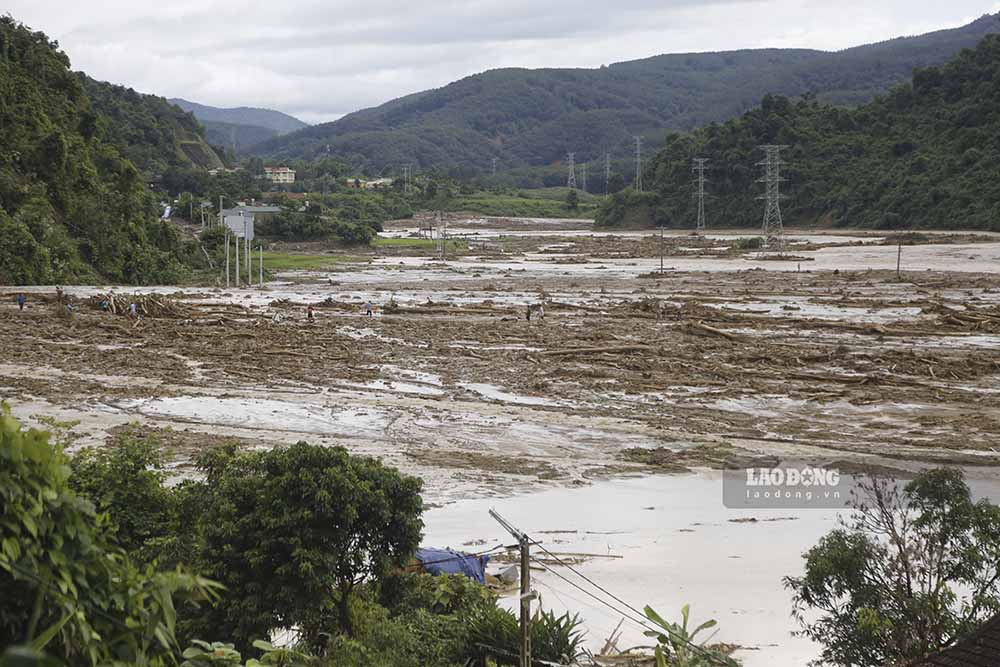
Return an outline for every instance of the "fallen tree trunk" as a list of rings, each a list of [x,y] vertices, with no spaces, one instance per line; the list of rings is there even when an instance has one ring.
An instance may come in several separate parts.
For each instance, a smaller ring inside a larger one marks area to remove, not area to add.
[[[580,354],[600,354],[604,353],[619,354],[633,352],[642,352],[657,353],[659,348],[650,345],[640,344],[599,347],[589,347],[573,348],[554,350],[547,350],[540,353],[543,356],[566,356]]]

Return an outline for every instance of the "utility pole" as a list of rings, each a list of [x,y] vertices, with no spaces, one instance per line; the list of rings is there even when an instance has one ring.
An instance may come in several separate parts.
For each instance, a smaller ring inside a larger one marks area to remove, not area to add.
[[[587,165],[586,163],[582,163],[581,166],[582,189],[586,193],[588,188]]]
[[[641,150],[642,140],[641,136],[635,136],[636,148],[636,159],[634,189],[638,192],[643,192],[641,157]]]
[[[259,249],[259,285],[262,289],[264,285],[263,276],[263,248],[261,244],[258,249]]]
[[[225,232],[225,245],[226,249],[225,264],[225,268],[226,276],[225,274],[226,287],[230,288],[230,233],[227,225]]]
[[[239,243],[239,238],[234,232],[233,237],[234,237],[235,253],[235,287],[239,288],[241,275],[240,274],[240,253],[241,251]]]
[[[659,225],[660,237],[659,241],[660,263],[660,267],[659,271],[661,275],[664,271],[664,227],[662,223]]]
[[[780,204],[781,197],[780,190],[780,183],[784,180],[781,176],[781,166],[785,163],[781,162],[780,151],[788,146],[776,145],[764,145],[760,147],[765,153],[765,160],[757,164],[764,166],[766,175],[757,182],[765,183],[765,195],[758,198],[766,200],[766,206],[762,226],[762,232],[765,248],[776,247],[780,252],[784,247],[783,225]]]
[[[567,156],[568,177],[567,178],[567,187],[571,189],[576,189],[577,186],[575,172],[575,153],[569,152]]]
[[[609,195],[611,168],[611,162],[610,153],[606,153],[605,160],[605,196]]]
[[[537,593],[531,590],[530,571],[530,540],[528,536],[514,527],[496,512],[490,509],[489,514],[495,520],[517,540],[520,548],[520,631],[521,635],[520,648],[520,667],[531,667],[531,651],[530,622],[531,618],[530,605],[531,600],[537,598]]]
[[[696,182],[697,186],[696,196],[698,197],[698,208],[696,228],[696,234],[703,235],[705,228],[705,213],[704,204],[706,179],[705,178],[705,171],[707,168],[708,159],[704,158],[695,158],[693,170],[696,172],[697,176]]]

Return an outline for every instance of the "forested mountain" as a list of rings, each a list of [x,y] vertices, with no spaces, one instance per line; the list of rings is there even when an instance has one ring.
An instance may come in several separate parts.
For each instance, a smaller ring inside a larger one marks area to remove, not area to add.
[[[42,32],[33,32],[8,16],[0,17],[0,283],[49,283],[101,277],[113,281],[144,283],[174,279],[181,268],[183,248],[174,228],[158,219],[156,203],[141,172],[123,154],[116,143],[127,129],[118,128],[92,104],[82,79],[70,70],[70,60]],[[161,134],[151,127],[152,141]],[[141,105],[130,101],[122,109]]]
[[[578,161],[600,159],[608,150],[620,158],[628,154],[632,135],[639,134],[660,142],[667,131],[685,130],[738,115],[755,106],[765,93],[794,96],[812,92],[833,103],[860,103],[909,78],[914,68],[942,63],[987,34],[1000,31],[1000,14],[984,17],[962,28],[897,39],[834,53],[809,50],[774,49],[659,56],[592,69],[502,69],[471,76],[439,89],[413,94],[332,122],[310,127],[256,146],[253,153],[282,158],[307,158],[329,154],[378,171],[389,165],[413,164],[419,167],[458,165],[486,171],[496,157],[501,168],[549,164],[562,159],[567,151],[574,151]]]
[[[693,227],[696,214],[692,188],[692,158],[702,157],[710,159],[708,214],[709,227],[760,226],[764,209],[756,197],[762,193],[759,144],[785,144],[782,190],[788,198],[782,205],[786,224],[824,224],[890,228],[967,228],[1000,231],[1000,35],[992,35],[943,66],[915,70],[911,84],[902,85],[877,100],[855,109],[836,108],[809,98],[795,102],[783,97],[766,96],[761,107],[727,123],[711,125],[692,133],[672,135],[643,174],[648,191],[640,194],[630,189],[613,196],[598,213],[598,224],[610,225]]]
[[[159,176],[172,167],[183,168],[200,167],[208,169],[223,167],[220,158],[206,141],[198,122],[194,117],[161,97],[139,93],[132,89],[93,79],[79,72],[79,77],[95,111],[107,120],[101,124],[102,137],[121,148],[125,155],[146,175]]]
[[[308,127],[307,124],[287,114],[273,110],[247,107],[227,108],[218,108],[192,102],[179,98],[174,98],[168,101],[193,114],[204,125],[208,139],[214,145],[219,145],[235,152],[245,152],[264,141]]]

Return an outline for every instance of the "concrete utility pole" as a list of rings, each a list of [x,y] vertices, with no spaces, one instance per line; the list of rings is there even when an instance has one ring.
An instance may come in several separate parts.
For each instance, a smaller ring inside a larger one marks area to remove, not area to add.
[[[697,175],[696,182],[697,186],[696,195],[698,198],[698,208],[696,228],[696,233],[699,235],[703,234],[705,229],[705,213],[704,204],[706,179],[705,178],[705,171],[707,168],[708,159],[704,158],[695,158],[693,169]]]
[[[225,277],[226,287],[230,288],[230,235],[228,226],[225,231],[225,245],[226,249],[225,264]]]
[[[526,534],[518,530],[492,509],[488,513],[495,520],[517,540],[520,548],[520,631],[521,635],[520,648],[520,667],[532,667],[531,652],[530,623],[531,618],[530,605],[531,600],[537,598],[537,593],[531,590],[530,569],[530,555],[529,548],[531,540]]]
[[[262,289],[264,285],[263,274],[263,249],[262,244],[259,248],[259,285]]]
[[[566,159],[567,161],[568,174],[567,181],[567,187],[571,189],[576,189],[577,186],[575,172],[575,153],[569,152]]]
[[[585,194],[588,190],[587,163],[581,163],[581,171],[582,189]]]
[[[641,150],[642,140],[641,136],[635,136],[636,148],[636,159],[634,189],[638,192],[643,192],[641,157]]]
[[[780,151],[788,146],[776,145],[764,145],[760,147],[765,153],[765,159],[757,164],[765,167],[765,176],[757,181],[765,184],[765,195],[758,198],[767,201],[762,226],[762,233],[765,248],[777,248],[780,252],[784,247],[783,225],[780,207],[780,183],[784,180],[781,176],[781,166],[785,163],[781,162]]]
[[[241,251],[239,243],[239,237],[233,233],[235,249],[235,286],[239,288],[241,276],[240,271],[240,255]]]
[[[605,196],[609,195],[611,168],[611,162],[610,153],[606,153],[605,160]]]

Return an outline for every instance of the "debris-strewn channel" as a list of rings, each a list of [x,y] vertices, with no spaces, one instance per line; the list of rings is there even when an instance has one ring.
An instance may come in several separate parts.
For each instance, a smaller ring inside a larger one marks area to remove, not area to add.
[[[45,288],[29,293],[29,308],[19,313],[9,291],[0,310],[2,396],[38,413],[83,420],[79,430],[107,429],[136,418],[152,427],[234,436],[265,445],[302,439],[344,444],[353,450],[380,455],[427,478],[430,500],[508,493],[538,484],[576,484],[619,474],[680,470],[777,455],[811,455],[893,467],[939,462],[993,467],[1000,428],[1000,275],[950,272],[752,270],[651,272],[649,260],[587,268],[600,246],[647,259],[657,246],[649,237],[561,237],[556,230],[549,236],[511,236],[494,248],[503,261],[470,255],[448,263],[417,257],[355,265],[335,274],[299,274],[261,290],[159,289],[138,298],[122,289],[106,304],[105,288],[68,288],[64,297],[76,306],[72,314]],[[672,239],[669,248],[740,246],[740,241]],[[526,320],[528,304],[544,304],[544,317]],[[194,447],[178,447],[178,466],[188,461]],[[945,263],[955,246],[943,243],[936,247]],[[364,317],[363,302],[374,301],[376,317]],[[995,242],[978,238],[978,247],[995,251]],[[560,246],[556,259],[537,249]],[[656,449],[659,454],[636,455],[635,448]]]

